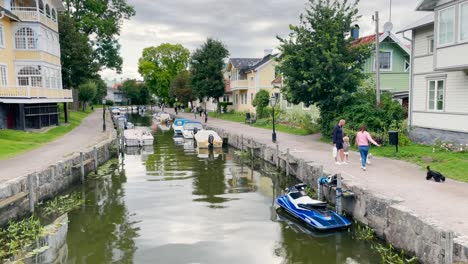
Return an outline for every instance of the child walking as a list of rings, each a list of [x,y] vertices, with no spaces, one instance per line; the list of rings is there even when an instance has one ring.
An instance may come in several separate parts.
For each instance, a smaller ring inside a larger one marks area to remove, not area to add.
[[[343,137],[343,149],[345,157],[345,162],[348,163],[349,163],[349,152],[350,144],[349,140],[350,140],[348,136],[344,136],[346,137]]]

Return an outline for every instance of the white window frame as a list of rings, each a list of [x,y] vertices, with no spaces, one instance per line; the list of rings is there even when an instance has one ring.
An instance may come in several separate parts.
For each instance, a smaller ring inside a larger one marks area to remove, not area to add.
[[[411,70],[411,65],[409,61],[407,60],[405,60],[404,63],[404,68],[403,66],[404,72],[409,72],[410,68]],[[406,64],[408,64],[408,68],[406,68]]]
[[[463,43],[468,42],[468,34],[467,32],[467,37],[466,39],[462,39],[462,29],[461,31],[462,23],[462,6],[467,5],[468,7],[468,1],[466,1],[461,3],[460,3],[459,7],[458,16],[458,32],[459,30],[458,34],[458,38],[459,42]],[[468,27],[466,30],[468,31]],[[467,17],[466,19],[468,19]]]
[[[5,36],[4,27],[3,23],[0,23],[0,48],[5,48],[6,46],[5,40],[6,42]]]
[[[7,64],[0,63],[0,87],[7,87],[8,85],[8,68]],[[3,73],[2,71],[4,70],[4,77],[3,75],[2,77]]]
[[[390,53],[390,65],[389,69],[384,69],[380,68],[380,72],[381,71],[385,71],[388,72],[393,71],[393,50],[380,50],[379,53]],[[376,58],[374,58],[373,69],[375,72],[376,70]],[[380,63],[381,63],[380,59],[379,62]],[[380,65],[378,66],[380,67]]]
[[[456,26],[457,22],[456,17],[456,10],[455,6],[450,6],[437,11],[437,47],[442,47],[452,45],[455,43],[457,33],[456,30]],[[450,42],[445,43],[441,44],[440,41],[440,13],[449,9],[452,9],[453,15],[453,40]]]
[[[435,42],[434,37],[433,35],[428,37],[427,50],[427,54],[430,55],[434,53],[435,46]],[[432,49],[431,51],[431,47],[432,45]]]
[[[17,68],[16,77],[17,86],[24,87],[34,87],[43,88],[44,86],[44,82],[43,69],[39,69],[38,66],[28,65],[22,65]],[[19,74],[21,70],[25,69],[26,68],[32,68],[35,70],[39,71],[39,74],[25,74],[21,75]],[[28,85],[21,85],[19,79],[21,78],[27,78],[28,82]],[[33,85],[33,83],[39,81],[40,85]],[[41,68],[43,67],[40,64]]]
[[[446,79],[442,78],[434,78],[430,79],[427,79],[427,111],[432,112],[444,112],[445,110],[445,99],[446,83]],[[437,88],[439,81],[443,81],[442,96],[443,96],[442,103],[442,109],[437,109],[437,101],[438,103],[437,94]],[[434,109],[430,109],[430,86],[431,82],[434,82]]]
[[[14,44],[15,50],[38,50],[39,48],[39,39],[38,34],[34,28],[29,26],[23,26],[16,29],[13,35],[14,40]],[[33,35],[31,36],[26,35],[26,36],[17,37],[16,34],[23,29],[31,29],[33,33]],[[18,38],[23,38],[25,41],[25,48],[18,48],[18,46],[17,42]],[[34,48],[30,48],[30,40],[32,39],[34,40],[35,46]]]

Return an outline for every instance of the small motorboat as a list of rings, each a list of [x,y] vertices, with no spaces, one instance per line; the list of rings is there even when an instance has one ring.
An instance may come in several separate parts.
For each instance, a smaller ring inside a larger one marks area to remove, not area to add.
[[[310,226],[319,230],[325,230],[346,228],[351,225],[350,221],[344,217],[326,208],[328,203],[311,199],[305,192],[306,184],[298,184],[290,188],[286,189],[286,194],[278,197],[277,200],[278,205],[297,218],[303,221]]]
[[[190,122],[190,121],[191,120],[182,118],[179,118],[175,119],[172,125],[172,127],[174,131],[175,134],[181,135],[182,133],[183,127],[185,123]]]
[[[201,123],[199,122],[195,122],[191,121],[184,124],[182,131],[182,134],[185,139],[193,139],[194,137],[194,135],[203,130],[203,127]]]
[[[150,130],[145,127],[134,127],[136,128],[124,130],[124,139],[125,145],[129,147],[144,146],[152,146],[154,141],[154,138]]]
[[[198,148],[206,148],[204,149],[211,148],[221,148],[223,144],[222,140],[216,132],[212,130],[203,130],[193,135],[197,144]]]
[[[170,115],[168,113],[162,112],[158,112],[153,115],[153,119],[156,123],[161,124],[166,124],[170,123],[171,119]]]

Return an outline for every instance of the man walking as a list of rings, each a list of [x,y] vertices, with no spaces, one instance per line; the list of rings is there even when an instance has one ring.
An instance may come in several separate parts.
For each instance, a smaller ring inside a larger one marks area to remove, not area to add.
[[[333,134],[333,142],[334,146],[337,150],[337,156],[335,156],[335,163],[338,165],[344,164],[348,164],[344,159],[343,139],[343,126],[345,125],[346,121],[343,119],[339,121],[339,123],[334,127]],[[338,155],[340,156],[341,162],[339,161],[338,160]]]

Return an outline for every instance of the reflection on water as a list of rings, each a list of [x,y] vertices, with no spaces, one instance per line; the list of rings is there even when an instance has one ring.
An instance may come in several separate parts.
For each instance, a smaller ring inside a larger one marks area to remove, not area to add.
[[[67,263],[211,263],[215,264],[226,263],[342,263],[354,259],[361,263],[377,263],[377,257],[370,252],[368,244],[353,240],[346,231],[326,235],[310,230],[288,215],[276,211],[275,199],[287,185],[293,184],[292,180],[281,175],[265,163],[241,164],[230,149],[215,153],[198,152],[191,142],[173,138],[173,133],[159,130],[155,135],[154,149],[150,151],[129,149],[121,161],[120,170],[107,178],[90,180],[83,191],[86,197],[86,204],[79,210],[70,213],[67,243],[69,251]],[[147,120],[140,121],[143,125],[149,125]]]

